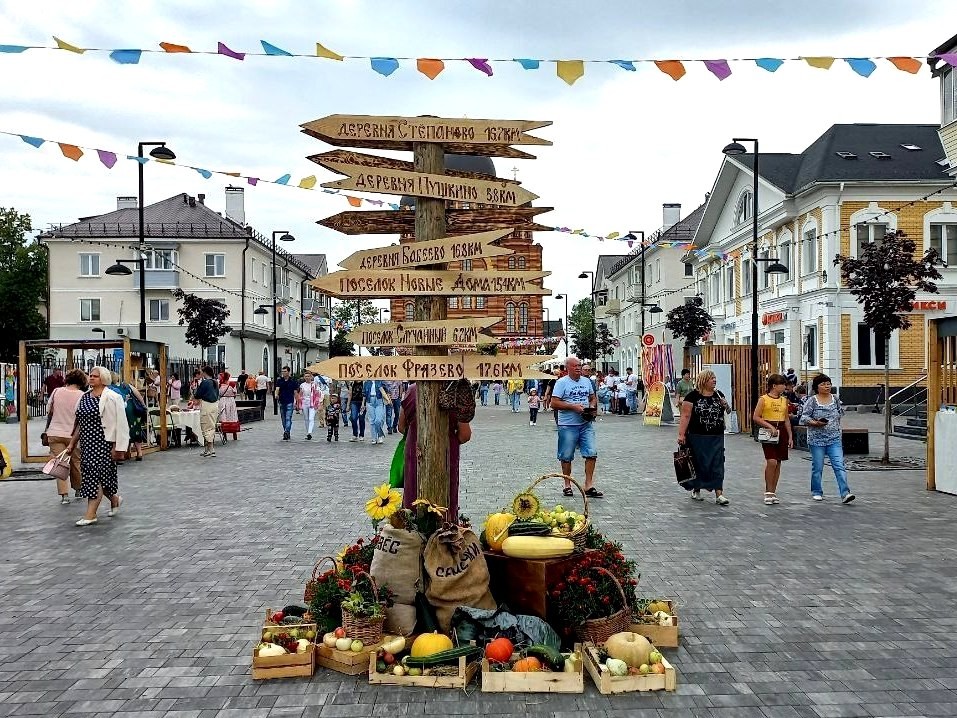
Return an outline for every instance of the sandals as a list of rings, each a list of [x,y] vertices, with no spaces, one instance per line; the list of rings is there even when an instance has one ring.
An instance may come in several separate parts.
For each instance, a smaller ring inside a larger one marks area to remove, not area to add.
[[[592,498],[600,498],[604,497],[604,494],[593,487],[591,487],[584,492],[587,497]]]
[[[566,496],[570,497],[574,495],[574,493],[571,487],[565,487],[562,492],[564,496]]]
[[[776,505],[780,503],[780,501],[773,492],[764,492],[764,505]]]

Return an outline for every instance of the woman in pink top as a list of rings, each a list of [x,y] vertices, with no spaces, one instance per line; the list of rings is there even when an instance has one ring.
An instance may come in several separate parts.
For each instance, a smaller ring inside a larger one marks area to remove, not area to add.
[[[66,449],[73,435],[77,405],[87,388],[87,377],[81,370],[73,369],[65,375],[65,385],[54,390],[50,397],[48,408],[48,423],[46,431],[48,444],[52,456],[56,456]],[[68,486],[66,480],[57,480],[57,487],[61,500],[61,504],[70,504],[70,499],[68,495],[70,486],[78,493],[81,485],[80,462],[80,451],[76,450],[72,454],[70,464],[70,481]]]

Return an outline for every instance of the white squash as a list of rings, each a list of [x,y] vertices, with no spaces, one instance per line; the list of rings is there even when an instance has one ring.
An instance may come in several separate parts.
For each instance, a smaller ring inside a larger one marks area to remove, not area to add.
[[[653,614],[653,619],[657,622],[659,626],[672,626],[672,615],[664,611],[658,611]]]
[[[383,651],[395,655],[402,652],[406,646],[406,639],[401,636],[396,637],[388,636],[383,641],[381,647]]]
[[[311,642],[306,639],[299,639],[297,642],[297,654],[303,654],[307,652],[307,651],[311,649]]]
[[[342,651],[350,651],[352,644],[352,639],[344,637],[336,639],[335,649]]]
[[[637,667],[643,664],[649,663],[649,656],[653,648],[651,642],[645,637],[639,634],[630,632],[620,632],[611,636],[605,643],[604,647],[609,656],[623,661],[630,667]]]
[[[276,644],[268,643],[270,644],[263,644],[258,651],[258,656],[263,657],[267,657],[284,655],[288,652],[283,647]]]
[[[334,632],[325,633],[322,639],[323,645],[329,648],[335,648],[338,640]]]
[[[613,658],[606,659],[606,666],[609,672],[614,676],[620,677],[628,675],[628,665],[624,661]]]
[[[502,544],[502,550],[506,556],[518,558],[533,559],[545,559],[561,557],[569,555],[574,552],[574,545],[571,540],[552,536],[509,536]]]

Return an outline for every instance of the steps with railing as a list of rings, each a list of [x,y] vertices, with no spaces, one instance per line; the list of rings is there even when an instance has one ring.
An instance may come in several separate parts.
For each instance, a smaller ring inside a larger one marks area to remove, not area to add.
[[[905,420],[901,422],[894,421],[892,435],[899,438],[923,441],[927,440],[927,388],[926,384],[927,374],[924,374],[915,381],[890,396],[892,417]]]

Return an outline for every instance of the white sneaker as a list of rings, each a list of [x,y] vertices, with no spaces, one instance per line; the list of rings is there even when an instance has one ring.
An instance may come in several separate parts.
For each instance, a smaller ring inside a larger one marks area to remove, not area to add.
[[[348,440],[351,442],[357,442],[358,440],[358,438],[354,436]]]
[[[534,422],[530,421],[529,424],[531,426],[535,425],[534,424]]]
[[[701,495],[700,490],[693,490],[691,493],[691,498],[694,500],[699,501],[703,501],[704,499]]]
[[[716,497],[715,504],[722,506],[726,506],[730,504],[730,500],[723,495]]]
[[[811,500],[818,502],[822,502],[825,498],[821,495],[813,495]]]
[[[775,495],[777,494],[772,494],[771,498],[770,500],[772,505],[775,505],[780,504],[780,499]]]
[[[111,507],[107,514],[108,517],[112,517],[116,516],[119,512],[123,501],[121,496],[117,496],[117,507]]]
[[[358,439],[359,442],[364,442],[364,437],[362,436],[361,435]]]

